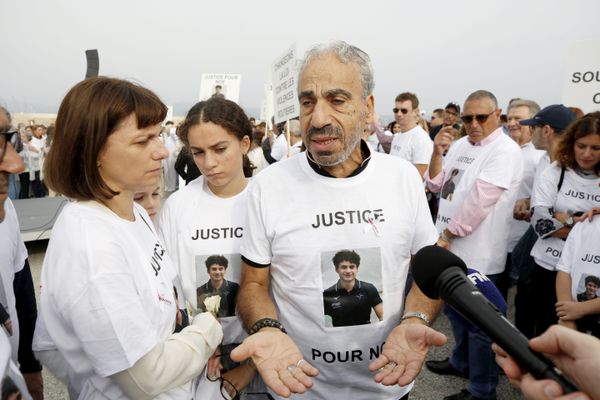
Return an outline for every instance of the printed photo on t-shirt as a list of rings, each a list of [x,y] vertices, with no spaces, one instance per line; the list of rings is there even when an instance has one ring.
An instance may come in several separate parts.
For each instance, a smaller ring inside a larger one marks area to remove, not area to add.
[[[366,248],[362,249],[343,249],[321,253],[321,263],[323,287],[324,323],[326,327],[340,327],[375,323],[383,320],[382,279],[381,253],[379,248]]]
[[[448,201],[452,201],[452,199],[455,189],[459,182],[462,176],[463,171],[457,168],[453,168],[450,173],[448,180],[446,180],[442,188],[441,192],[440,197]]]
[[[592,275],[582,274],[579,280],[577,287],[577,301],[581,302],[594,299],[598,297],[598,289],[600,289],[600,277]]]
[[[212,301],[208,299],[214,296],[220,296],[220,300],[217,317],[230,317],[235,316],[236,310],[236,301],[239,288],[239,280],[241,268],[241,257],[239,253],[234,254],[221,254],[199,255],[195,257],[196,273],[197,297],[197,308],[203,312],[207,311],[207,307]]]

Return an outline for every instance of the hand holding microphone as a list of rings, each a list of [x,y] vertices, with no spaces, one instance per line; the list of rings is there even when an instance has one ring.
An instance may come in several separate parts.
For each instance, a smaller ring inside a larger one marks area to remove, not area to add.
[[[579,390],[570,382],[555,368],[553,364],[540,353],[533,351],[529,346],[528,339],[511,324],[500,312],[467,278],[465,273],[467,269],[464,261],[449,251],[437,246],[427,246],[422,249],[413,257],[413,274],[416,283],[423,293],[429,297],[435,299],[441,298],[450,306],[466,319],[485,333],[515,359],[522,369],[530,373],[537,379],[552,379],[560,385],[565,393],[570,393]]]

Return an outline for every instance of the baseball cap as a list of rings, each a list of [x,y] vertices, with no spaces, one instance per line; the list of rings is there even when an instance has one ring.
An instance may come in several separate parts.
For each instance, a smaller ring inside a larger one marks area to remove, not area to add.
[[[453,102],[451,102],[446,105],[445,109],[452,108],[454,108],[457,114],[460,114],[460,107],[457,103]]]
[[[530,126],[537,125],[548,125],[553,128],[560,131],[564,130],[568,125],[576,119],[576,114],[562,104],[556,104],[554,105],[549,105],[538,112],[533,118],[519,121],[520,125]]]

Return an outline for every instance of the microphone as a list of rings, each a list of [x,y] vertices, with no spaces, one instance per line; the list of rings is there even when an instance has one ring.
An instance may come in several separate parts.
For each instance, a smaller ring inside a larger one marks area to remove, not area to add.
[[[516,360],[519,365],[537,379],[551,379],[560,384],[566,395],[579,389],[568,381],[552,363],[540,353],[534,351],[529,348],[528,339],[516,328],[506,318],[471,282],[466,276],[467,267],[461,258],[437,245],[423,247],[413,258],[412,270],[414,279],[417,285],[426,296],[433,299],[441,298],[451,307],[486,334]]]

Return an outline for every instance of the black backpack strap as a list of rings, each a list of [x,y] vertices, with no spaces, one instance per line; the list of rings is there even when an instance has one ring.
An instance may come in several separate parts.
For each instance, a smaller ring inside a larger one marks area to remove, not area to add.
[[[560,191],[561,188],[563,183],[566,167],[564,166],[561,167],[561,172],[559,180],[557,186],[557,191]]]

